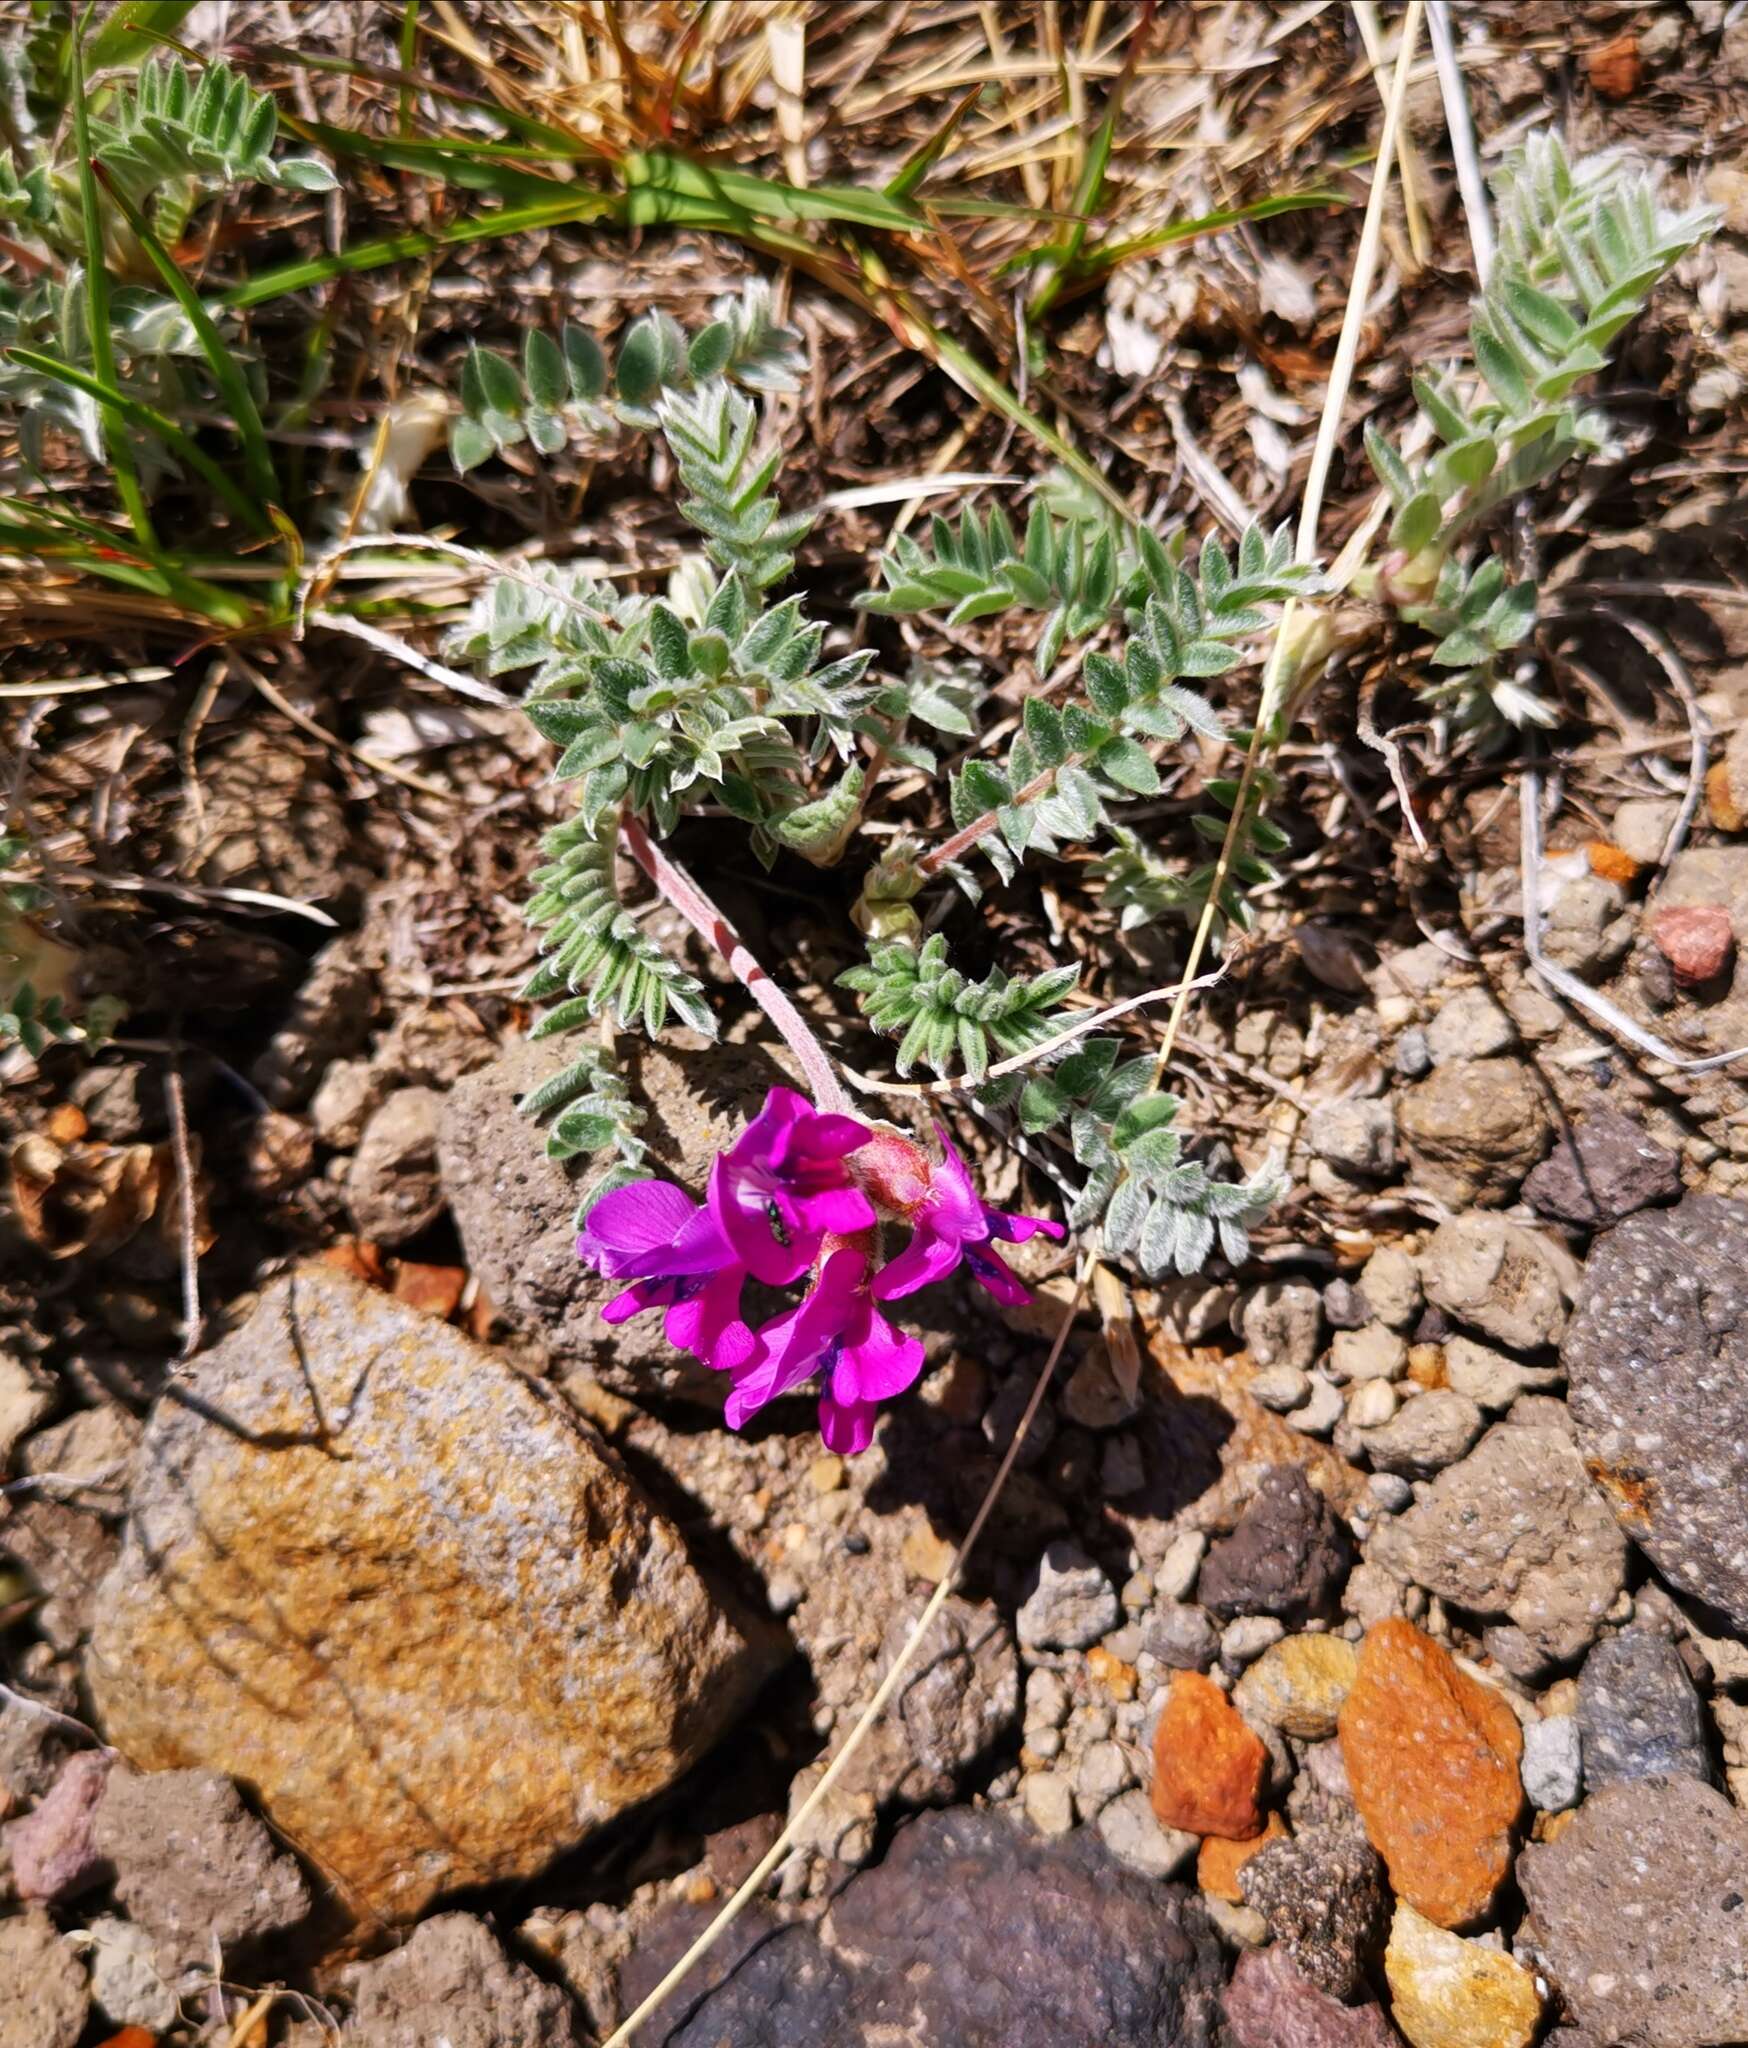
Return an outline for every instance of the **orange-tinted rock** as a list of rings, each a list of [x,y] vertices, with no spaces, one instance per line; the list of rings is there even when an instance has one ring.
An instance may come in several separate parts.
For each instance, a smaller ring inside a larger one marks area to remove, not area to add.
[[[443,1320],[449,1320],[459,1306],[466,1287],[467,1273],[460,1267],[400,1261],[396,1267],[392,1291],[397,1300]]]
[[[1730,763],[1726,760],[1718,760],[1707,772],[1705,786],[1708,808],[1713,823],[1722,831],[1734,833],[1748,828],[1748,808],[1739,802]]]
[[[192,1364],[182,1402],[160,1402],[135,1467],[124,1546],[97,1599],[86,1675],[109,1741],[145,1772],[202,1766],[246,1782],[271,1821],[363,1915],[404,1920],[445,1890],[525,1879],[601,1824],[668,1787],[710,1747],[767,1672],[771,1653],[722,1608],[680,1539],[566,1404],[454,1330],[329,1265],[306,1264],[268,1288],[252,1318]]]
[[[1638,876],[1640,864],[1631,854],[1610,842],[1595,840],[1588,843],[1586,853],[1592,873],[1604,880],[1618,883],[1624,887],[1631,885]]]
[[[1135,1668],[1100,1645],[1095,1645],[1087,1657],[1088,1673],[1095,1683],[1101,1685],[1117,1700],[1127,1702],[1135,1697],[1139,1678]]]
[[[1288,1838],[1289,1832],[1278,1814],[1271,1813],[1261,1834],[1247,1840],[1234,1841],[1215,1836],[1205,1837],[1198,1854],[1195,1877],[1201,1889],[1231,1904],[1240,1905],[1245,1903],[1238,1881],[1238,1873],[1246,1862],[1271,1842]]]
[[[1630,98],[1638,89],[1643,77],[1643,63],[1636,36],[1628,31],[1591,50],[1587,59],[1587,69],[1591,85],[1602,97],[1616,101]]]
[[[1260,1797],[1267,1760],[1265,1748],[1216,1684],[1200,1673],[1185,1671],[1175,1675],[1154,1738],[1153,1810],[1162,1824],[1200,1835],[1245,1840],[1259,1835],[1263,1826]]]
[[[1373,1845],[1386,1861],[1393,1889],[1428,1919],[1447,1929],[1459,1928],[1483,1913],[1511,1864],[1513,1831],[1523,1804],[1519,1764],[1523,1745],[1519,1724],[1503,1697],[1462,1672],[1445,1650],[1405,1620],[1390,1618],[1370,1631],[1362,1645],[1358,1677],[1338,1717],[1342,1751],[1355,1802]]]

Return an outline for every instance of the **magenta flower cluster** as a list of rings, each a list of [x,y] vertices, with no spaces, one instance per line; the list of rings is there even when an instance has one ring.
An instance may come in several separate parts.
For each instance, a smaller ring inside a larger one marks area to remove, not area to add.
[[[965,1163],[937,1124],[943,1158],[933,1162],[909,1140],[840,1114],[822,1113],[791,1088],[777,1087],[735,1142],[713,1162],[703,1207],[670,1183],[642,1182],[607,1194],[590,1209],[578,1243],[578,1254],[607,1278],[631,1282],[601,1313],[613,1325],[647,1309],[663,1308],[669,1341],[731,1377],[725,1417],[737,1430],[764,1404],[817,1381],[822,1437],[834,1452],[858,1453],[871,1442],[879,1403],[907,1391],[922,1370],[923,1343],[893,1327],[879,1307],[946,1277],[963,1264],[998,1302],[1023,1303],[1028,1293],[993,1247],[1044,1233],[1061,1238],[1062,1225],[996,1210],[981,1201]],[[741,1317],[741,1292],[747,1277],[778,1287],[812,1276],[799,1305],[754,1329]],[[892,1260],[880,1259],[882,1221],[908,1223],[910,1239]]]

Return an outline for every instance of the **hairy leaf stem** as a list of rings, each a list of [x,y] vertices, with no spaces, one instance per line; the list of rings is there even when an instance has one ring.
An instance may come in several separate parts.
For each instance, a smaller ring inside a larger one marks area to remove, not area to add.
[[[731,969],[795,1054],[818,1107],[825,1112],[851,1114],[850,1101],[827,1053],[791,999],[766,973],[724,914],[702,888],[652,842],[639,821],[628,810],[620,816],[620,835],[627,851],[667,901]]]

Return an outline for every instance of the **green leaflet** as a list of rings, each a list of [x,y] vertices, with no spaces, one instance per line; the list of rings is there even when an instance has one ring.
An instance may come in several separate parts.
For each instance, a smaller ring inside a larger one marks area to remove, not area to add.
[[[895,1065],[902,1076],[922,1064],[941,1077],[956,1068],[971,1082],[983,1082],[991,1065],[1031,1049],[1061,1029],[1060,1004],[1079,978],[1079,966],[1060,967],[1028,979],[1011,979],[998,968],[975,984],[950,965],[945,937],[937,932],[917,948],[902,940],[870,945],[868,962],[839,975],[839,984],[857,992],[864,1013],[875,1028],[900,1039]]]
[[[767,822],[766,829],[778,843],[820,865],[829,865],[840,856],[845,840],[859,816],[866,775],[860,765],[852,763],[827,794]]]
[[[1269,623],[1269,606],[1322,588],[1315,571],[1292,561],[1288,531],[1248,530],[1233,560],[1216,540],[1205,543],[1194,575],[1149,532],[1138,532],[1133,553],[1108,529],[1090,540],[1087,522],[1055,520],[1040,501],[1020,542],[998,507],[984,519],[968,509],[956,527],[934,520],[931,553],[902,535],[882,565],[888,588],[862,601],[872,611],[903,613],[951,606],[948,619],[967,617],[967,607],[1051,609],[1043,638],[1056,649],[1121,617],[1129,634],[1117,653],[1088,652],[1080,668],[1083,693],[1060,704],[1036,694],[1027,699],[1021,728],[1001,762],[978,757],[953,778],[949,801],[955,826],[965,830],[987,816],[992,829],[978,844],[1006,878],[1018,857],[1097,839],[1111,824],[1110,805],[1158,792],[1159,776],[1152,749],[1195,734],[1223,739],[1220,717],[1188,681],[1217,676],[1240,662],[1244,643]]]
[[[617,814],[600,824],[573,818],[549,830],[542,839],[543,864],[531,878],[532,895],[524,913],[538,935],[543,960],[519,993],[523,1001],[547,1000],[565,993],[570,998],[542,1020],[543,1032],[574,1027],[607,1011],[622,1025],[658,1037],[672,1013],[706,1037],[715,1037],[715,1022],[698,981],[673,963],[620,905],[613,881]]]
[[[612,1152],[612,1159],[602,1173],[585,1186],[573,1221],[579,1229],[593,1205],[609,1192],[648,1177],[647,1148],[640,1134],[648,1113],[634,1101],[616,1061],[606,1048],[583,1043],[569,1064],[524,1096],[518,1106],[524,1115],[548,1123],[547,1154],[560,1161]],[[556,1009],[537,1023],[530,1035],[536,1039],[551,1037],[570,1027]]]
[[[1366,451],[1395,508],[1390,545],[1412,561],[1408,577],[1377,579],[1410,618],[1438,636],[1430,663],[1460,673],[1428,682],[1425,694],[1462,727],[1481,731],[1554,722],[1553,708],[1518,682],[1512,652],[1534,627],[1535,591],[1525,584],[1506,592],[1488,564],[1459,566],[1453,550],[1491,512],[1533,488],[1571,457],[1603,446],[1607,424],[1573,397],[1577,385],[1606,366],[1608,348],[1680,257],[1714,230],[1718,216],[1709,208],[1670,213],[1658,205],[1652,182],[1610,155],[1571,161],[1556,135],[1533,136],[1496,176],[1498,245],[1491,274],[1473,309],[1468,348],[1472,363],[1414,377],[1414,395],[1443,447],[1413,464],[1368,425]]]
[[[460,382],[461,412],[450,424],[450,453],[461,475],[511,448],[527,444],[543,457],[574,445],[589,454],[609,451],[625,428],[643,430],[659,425],[658,410],[671,394],[692,393],[727,380],[757,394],[797,389],[806,367],[801,335],[775,319],[768,284],[754,279],[740,293],[717,301],[707,325],[690,339],[664,311],[645,314],[628,329],[612,372],[600,344],[586,328],[567,321],[557,340],[539,329],[528,331],[520,365],[499,353],[473,348],[464,362]]]

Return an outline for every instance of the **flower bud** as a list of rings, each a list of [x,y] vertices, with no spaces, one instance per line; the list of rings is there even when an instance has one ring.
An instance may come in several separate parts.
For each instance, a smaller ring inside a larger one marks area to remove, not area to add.
[[[933,1167],[920,1147],[888,1123],[872,1125],[872,1135],[847,1161],[853,1175],[876,1206],[889,1215],[906,1218],[914,1214],[930,1196]]]

